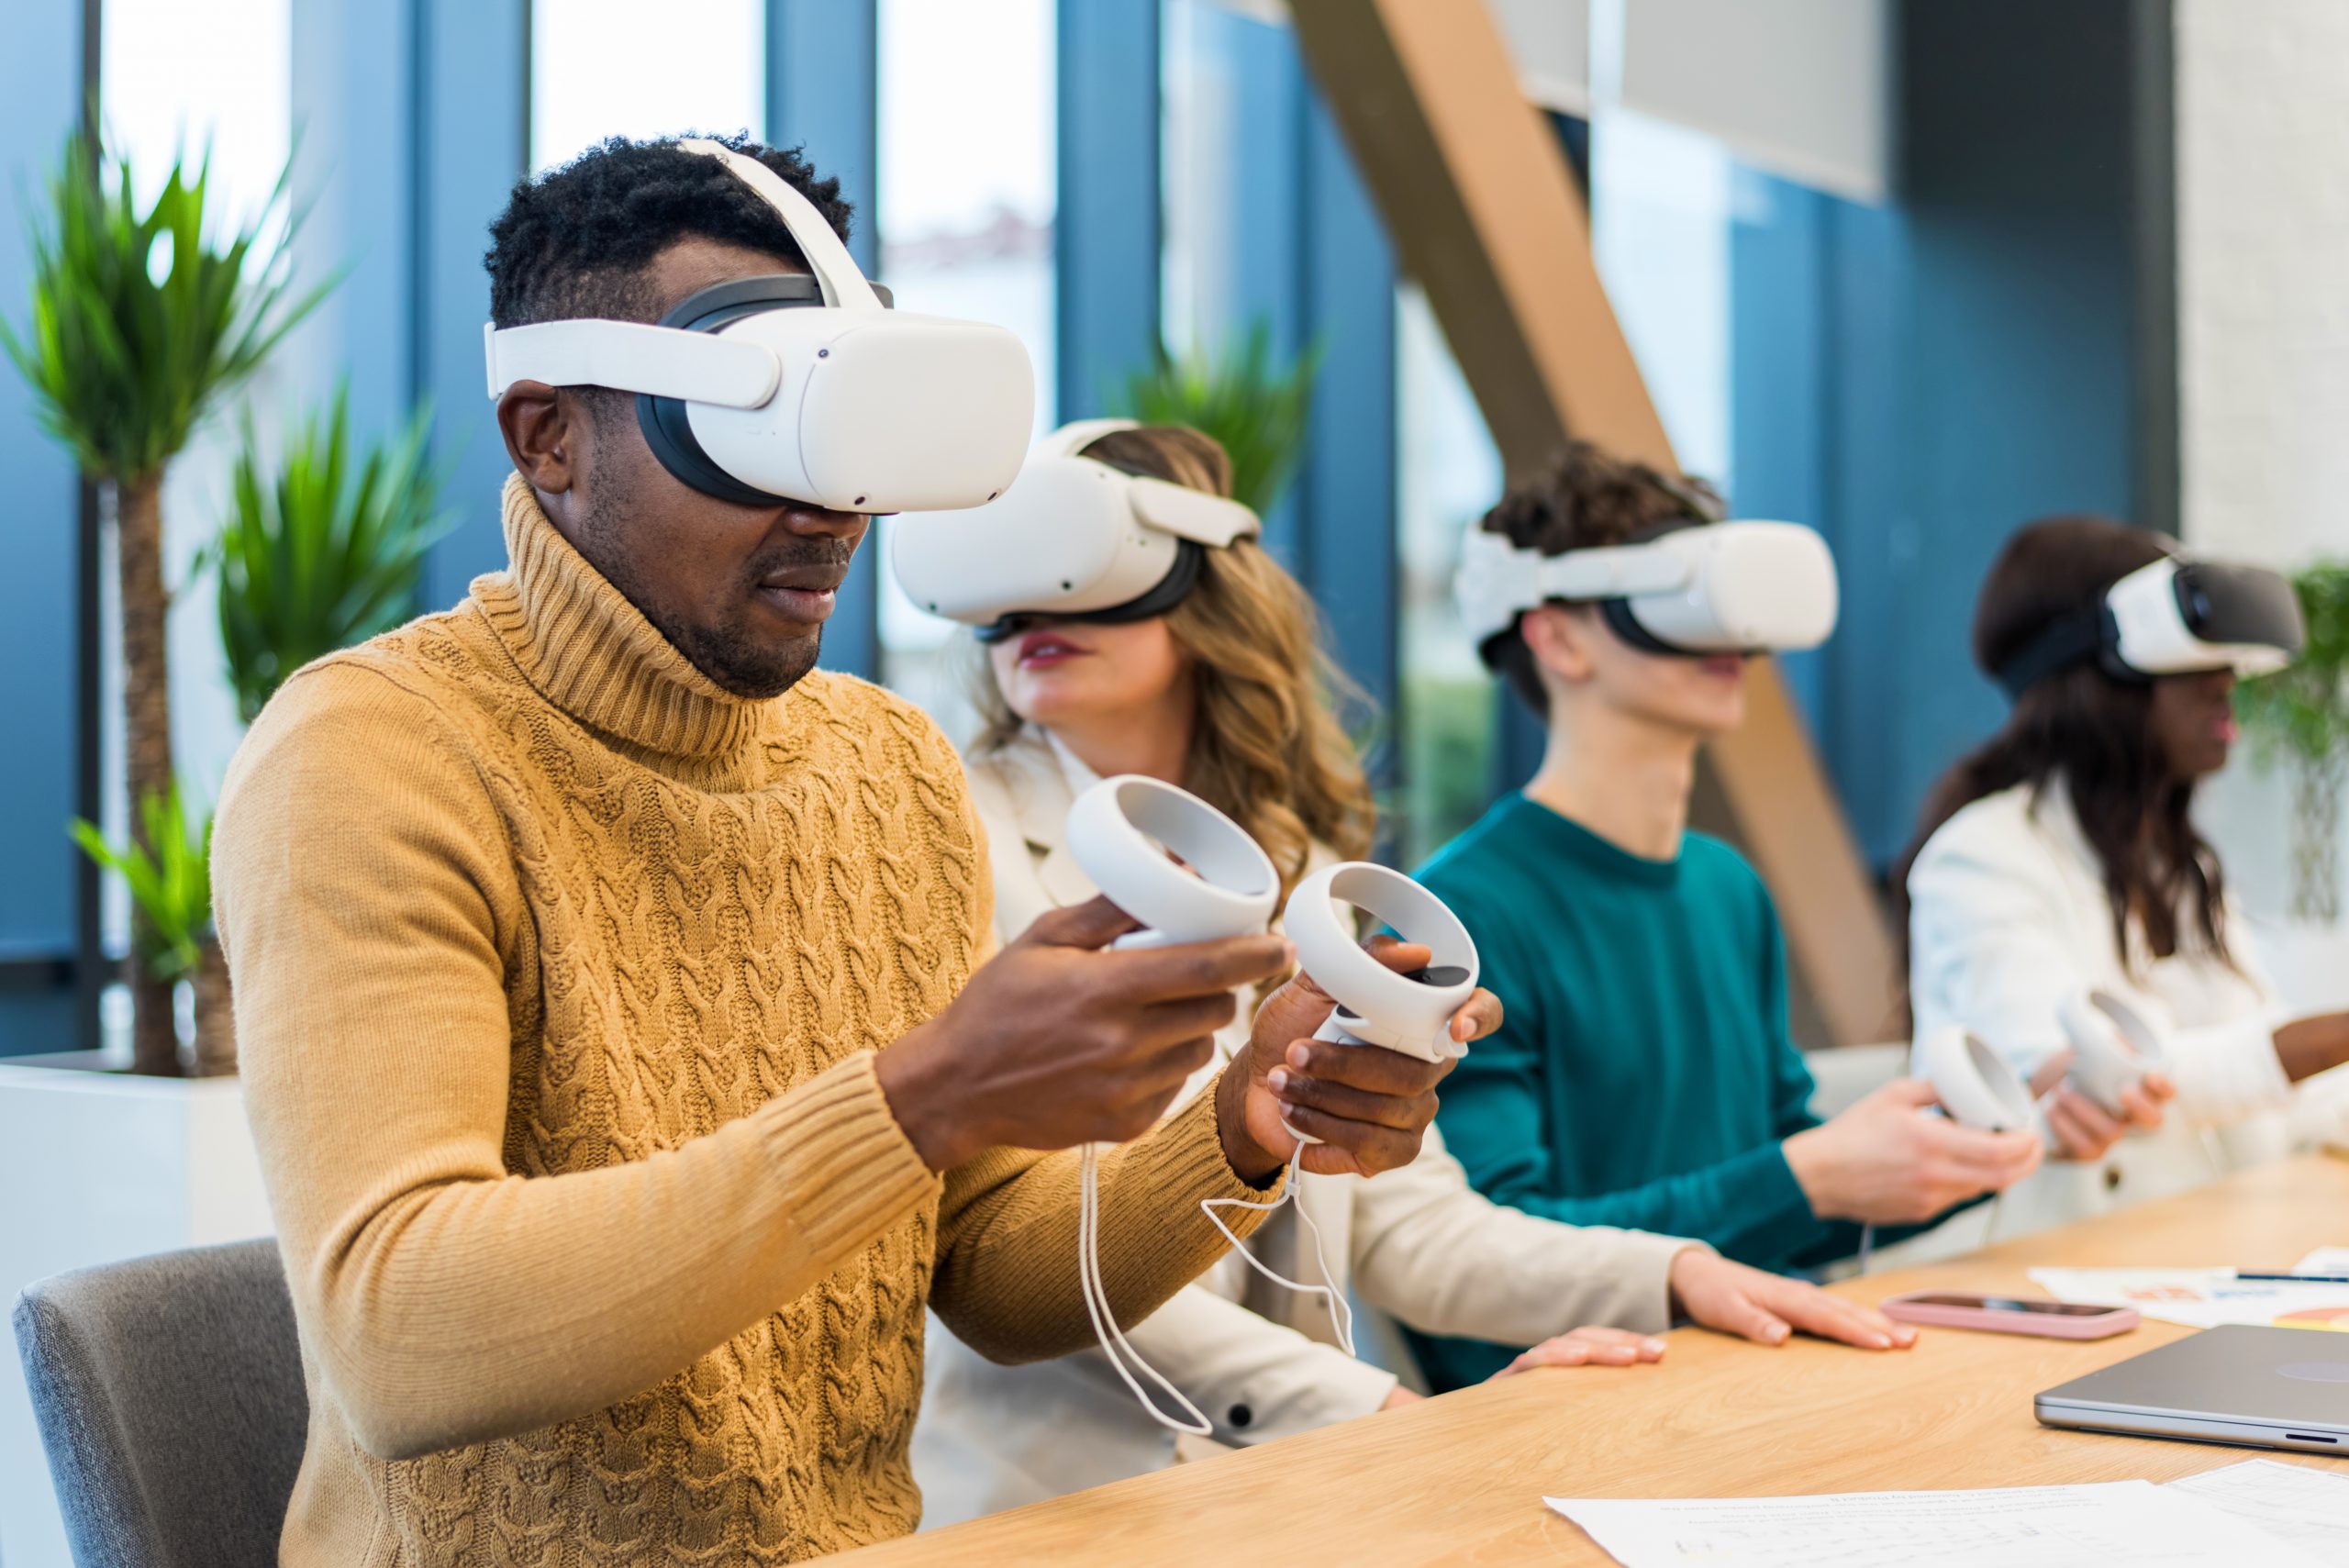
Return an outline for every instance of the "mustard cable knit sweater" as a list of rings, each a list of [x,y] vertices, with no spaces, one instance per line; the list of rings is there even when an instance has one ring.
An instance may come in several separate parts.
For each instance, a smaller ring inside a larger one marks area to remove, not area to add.
[[[215,851],[217,917],[232,965],[248,1098],[299,1323],[311,1427],[280,1556],[286,1565],[744,1564],[793,1561],[911,1530],[919,1510],[906,1456],[919,1391],[924,1302],[989,1354],[1040,1359],[1090,1343],[1074,1268],[1074,1159],[1000,1150],[936,1179],[904,1139],[876,1083],[872,1053],[944,1006],[984,955],[992,884],[956,757],[919,711],[867,684],[818,672],[774,701],[736,699],[703,678],[562,539],[518,479],[504,502],[510,571],[477,579],[466,603],[311,666],[285,684],[239,751],[224,792]],[[1250,1195],[1223,1161],[1210,1095],[1108,1162],[1103,1265],[1122,1318],[1141,1318],[1218,1255],[1200,1197]]]

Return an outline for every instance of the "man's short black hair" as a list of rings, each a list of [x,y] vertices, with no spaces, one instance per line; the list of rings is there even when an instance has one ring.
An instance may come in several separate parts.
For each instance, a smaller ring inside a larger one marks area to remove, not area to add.
[[[776,210],[715,159],[678,149],[674,138],[640,141],[614,136],[555,169],[516,183],[505,211],[490,227],[492,244],[484,260],[491,280],[491,319],[500,328],[550,320],[590,317],[652,322],[660,312],[643,274],[653,258],[681,239],[696,236],[771,253],[796,269],[805,270],[805,258]],[[767,149],[740,133],[711,139],[760,161],[804,195],[845,240],[853,210],[841,196],[837,178],[818,179],[800,150]]]

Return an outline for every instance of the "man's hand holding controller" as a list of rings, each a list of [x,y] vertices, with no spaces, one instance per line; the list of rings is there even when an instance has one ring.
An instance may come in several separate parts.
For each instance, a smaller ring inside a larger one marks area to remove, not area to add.
[[[1433,1062],[1391,1050],[1367,1049],[1315,1037],[1336,1004],[1312,977],[1300,973],[1265,999],[1254,1018],[1245,1072],[1228,1071],[1219,1085],[1228,1152],[1235,1118],[1254,1148],[1284,1163],[1297,1144],[1291,1129],[1319,1139],[1297,1154],[1299,1169],[1317,1173],[1370,1174],[1410,1162],[1436,1108],[1435,1086],[1455,1063],[1456,1055]],[[1502,1020],[1501,1004],[1491,992],[1479,989],[1451,1017],[1450,1038],[1461,1046],[1492,1033]],[[1413,974],[1432,962],[1429,948],[1381,936],[1367,946],[1371,956],[1398,974]]]
[[[1377,1170],[1342,1149],[1317,1155],[1312,1147],[1327,1141],[1318,1124],[1359,1114],[1359,1089],[1364,1082],[1388,1087],[1417,1081],[1431,1086],[1465,1052],[1469,1041],[1497,1028],[1502,1013],[1497,998],[1475,986],[1479,961],[1469,932],[1443,903],[1411,879],[1384,866],[1356,862],[1327,866],[1300,880],[1290,893],[1283,918],[1302,966],[1305,983],[1294,995],[1299,1010],[1260,1021],[1252,1040],[1252,1081],[1261,1072],[1263,1091],[1252,1097],[1257,1117],[1241,1118],[1254,1138],[1273,1148],[1286,1140],[1301,1171],[1369,1174]],[[1358,922],[1364,914],[1402,935],[1359,945]],[[1408,1133],[1413,1151],[1436,1105],[1431,1091]],[[1280,1046],[1281,1037],[1309,1026],[1313,1038]],[[1276,1133],[1260,1118],[1282,1110]],[[1265,1060],[1267,1046],[1281,1048],[1279,1061]]]
[[[893,1109],[927,1164],[942,1171],[993,1145],[1048,1149],[1131,1140],[1155,1123],[1190,1074],[1211,1058],[1213,1033],[1234,1017],[1234,990],[1264,983],[1294,967],[1292,946],[1263,932],[1181,940],[1179,927],[1215,930],[1218,919],[1261,922],[1274,893],[1269,864],[1230,820],[1170,787],[1122,777],[1095,787],[1072,814],[1072,843],[1091,849],[1097,881],[1132,884],[1138,901],[1155,905],[1151,935],[1112,947],[1139,925],[1106,896],[1045,915],[975,974],[953,1004],[881,1054],[876,1068]],[[1298,1127],[1321,1141],[1298,1162],[1305,1171],[1367,1175],[1409,1162],[1435,1110],[1434,1088],[1467,1042],[1497,1028],[1501,1006],[1488,992],[1465,993],[1447,1020],[1450,1048],[1419,1056],[1310,1039],[1333,1013],[1330,995],[1301,973],[1268,998],[1254,1018],[1247,1061],[1222,1075],[1216,1102],[1226,1160],[1240,1177],[1261,1185],[1292,1158]],[[1264,885],[1237,895],[1189,882],[1160,886],[1171,866],[1125,817],[1139,812],[1160,840],[1183,841],[1237,884],[1255,875]],[[1378,963],[1408,974],[1431,962],[1427,948],[1385,940],[1372,948]],[[1349,945],[1344,960],[1370,963]]]
[[[927,1165],[941,1172],[998,1145],[1043,1150],[1131,1140],[1153,1126],[1191,1073],[1213,1055],[1212,1035],[1236,1016],[1235,990],[1273,981],[1290,967],[1294,956],[1284,939],[1264,933],[1126,951],[1108,950],[1137,924],[1105,897],[1046,913],[976,973],[952,1004],[878,1054],[875,1071],[896,1117]],[[1286,1157],[1232,1162],[1241,1176],[1261,1183]]]

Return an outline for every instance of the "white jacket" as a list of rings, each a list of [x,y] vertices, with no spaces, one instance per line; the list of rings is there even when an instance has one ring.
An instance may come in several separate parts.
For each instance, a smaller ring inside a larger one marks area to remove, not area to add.
[[[1669,1262],[1692,1242],[1632,1231],[1565,1226],[1497,1206],[1475,1194],[1431,1127],[1413,1164],[1370,1179],[1308,1175],[1293,1190],[1319,1229],[1334,1286],[1427,1331],[1530,1344],[1590,1321],[1655,1332],[1667,1327]],[[1144,1415],[1097,1350],[1035,1366],[1004,1367],[985,1362],[930,1319],[925,1393],[913,1446],[914,1469],[924,1492],[926,1527],[950,1523],[1157,1469],[1174,1458],[1173,1436]],[[1224,1442],[1257,1442],[1375,1411],[1396,1386],[1396,1377],[1336,1348],[1323,1298],[1270,1285],[1237,1257],[1230,1257],[1128,1334],[1143,1356],[1200,1407]],[[973,799],[991,842],[997,937],[1008,940],[1044,911],[1095,895],[1062,838],[1067,808],[1096,775],[1057,742],[1034,735],[970,767]],[[1320,1283],[1308,1236],[1286,1208],[1251,1240],[1257,1257],[1290,1280]],[[1219,1036],[1219,1061],[1186,1085],[1184,1099],[1204,1088],[1248,1037],[1244,1022]]]
[[[2294,1090],[2276,1056],[2271,1036],[2284,1018],[2239,911],[2228,906],[2226,929],[2233,966],[2195,945],[2188,931],[2176,955],[2155,960],[2133,928],[2125,956],[2117,940],[2099,859],[2082,832],[2067,791],[2059,785],[2039,795],[2021,785],[1968,804],[1931,837],[1909,873],[1911,990],[1918,1040],[1946,1025],[1964,1025],[2000,1051],[2027,1076],[2066,1045],[2057,1014],[2065,996],[2095,985],[2112,990],[2167,1026],[2177,1096],[2161,1130],[2130,1135],[2099,1162],[2051,1162],[2003,1198],[1997,1230],[2004,1238],[2194,1186],[2239,1165],[2281,1157],[2302,1133],[2314,1136],[2340,1107],[2349,1077],[2326,1073]]]

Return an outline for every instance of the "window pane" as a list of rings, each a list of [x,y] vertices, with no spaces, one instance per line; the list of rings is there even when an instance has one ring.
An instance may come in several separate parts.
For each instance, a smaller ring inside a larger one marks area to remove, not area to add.
[[[1604,115],[1592,135],[1593,246],[1598,268],[1683,471],[1713,481],[1725,494],[1730,492],[1730,250],[1733,164],[1722,144],[1708,136],[1619,108]]]
[[[1036,371],[1038,434],[1050,428],[1054,404],[1055,30],[1053,0],[881,0],[878,15],[879,172],[877,228],[881,274],[900,308],[997,323],[1019,335]],[[968,710],[945,654],[955,626],[915,608],[884,570],[879,631],[884,681],[927,707],[959,740],[968,730]]]
[[[1493,768],[1497,684],[1470,646],[1453,603],[1452,584],[1463,535],[1499,496],[1502,476],[1499,457],[1423,293],[1408,284],[1397,291],[1397,501],[1401,553],[1400,712],[1403,774],[1400,845],[1405,865],[1414,865],[1474,820],[1486,802]]]
[[[218,0],[198,6],[181,0],[109,0],[102,9],[101,112],[112,146],[130,161],[136,199],[144,204],[159,193],[174,158],[185,152],[191,166],[210,149],[207,229],[217,242],[253,221],[278,181],[289,151],[291,33],[288,0]],[[265,436],[283,424],[287,351],[282,349],[241,395],[200,429],[167,469],[162,500],[166,581],[180,585],[168,627],[175,762],[195,803],[210,803],[242,730],[224,672],[210,580],[195,576],[197,553],[217,530],[236,445],[236,415],[247,408]],[[101,689],[102,798],[109,833],[125,831],[119,604],[110,539],[101,573],[103,605]],[[102,919],[108,944],[128,945],[128,902],[118,878],[106,878]],[[283,228],[274,222],[262,235],[262,247],[273,253]]]
[[[608,136],[655,137],[691,131],[765,133],[765,9],[763,0],[674,0],[654,8],[635,0],[532,0],[529,165],[536,170],[557,164]]]
[[[1228,274],[1236,251],[1230,231],[1235,216],[1230,183],[1239,153],[1233,143],[1238,107],[1229,50],[1216,46],[1241,22],[1210,0],[1164,0],[1162,25],[1162,336],[1174,353],[1220,350],[1238,315],[1236,280]]]
[[[106,126],[114,144],[131,156],[138,198],[149,201],[161,186],[174,152],[184,145],[193,156],[212,148],[213,191],[224,221],[247,222],[269,195],[284,163],[289,145],[290,35],[288,0],[213,0],[197,6],[182,0],[108,0],[103,8],[101,97]]]

